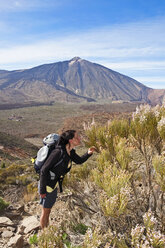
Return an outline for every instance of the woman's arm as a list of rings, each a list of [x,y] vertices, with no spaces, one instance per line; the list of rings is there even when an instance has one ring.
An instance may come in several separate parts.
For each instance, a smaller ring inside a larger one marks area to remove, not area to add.
[[[92,151],[88,150],[89,151],[84,154],[85,155],[80,156],[76,153],[74,149],[71,151],[71,155],[70,156],[72,161],[76,163],[77,164],[81,164],[88,160],[89,156],[90,158],[93,153]]]

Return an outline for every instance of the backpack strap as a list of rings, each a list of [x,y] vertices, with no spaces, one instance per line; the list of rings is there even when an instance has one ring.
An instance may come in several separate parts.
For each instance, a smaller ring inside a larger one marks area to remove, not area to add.
[[[50,170],[49,172],[51,177],[51,180],[55,180],[55,177],[59,185],[60,192],[63,192],[62,185],[65,175],[61,175],[57,177],[55,173],[54,172]],[[54,149],[60,149],[61,153],[60,157],[62,158],[54,165],[56,166],[60,164],[62,162],[63,158],[63,151],[61,147],[57,147]],[[66,174],[71,170],[72,166],[72,159],[70,165],[66,170]]]
[[[62,185],[64,178],[64,176],[61,176],[58,180],[58,181],[60,192],[61,194],[63,191]]]

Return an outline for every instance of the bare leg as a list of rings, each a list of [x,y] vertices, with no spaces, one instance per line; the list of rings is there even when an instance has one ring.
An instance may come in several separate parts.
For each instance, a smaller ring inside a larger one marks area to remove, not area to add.
[[[40,224],[42,229],[48,226],[49,224],[49,217],[51,210],[51,208],[46,208],[42,207],[42,211],[40,219]]]

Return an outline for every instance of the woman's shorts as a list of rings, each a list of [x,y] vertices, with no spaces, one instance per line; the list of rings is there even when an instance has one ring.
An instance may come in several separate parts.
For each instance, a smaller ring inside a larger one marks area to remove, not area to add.
[[[40,205],[41,205],[45,208],[52,208],[56,201],[57,197],[57,188],[56,188],[51,192],[50,193],[46,192],[46,196],[47,197],[43,198],[40,197]]]

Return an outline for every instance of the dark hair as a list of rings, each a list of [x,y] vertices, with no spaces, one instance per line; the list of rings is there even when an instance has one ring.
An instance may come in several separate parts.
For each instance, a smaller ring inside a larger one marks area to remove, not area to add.
[[[69,144],[69,140],[74,138],[75,132],[76,134],[76,130],[68,130],[64,132],[60,135],[60,136],[58,144],[62,146]]]

